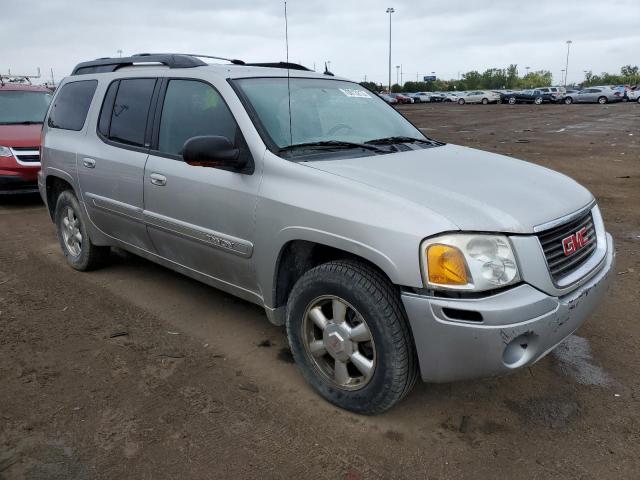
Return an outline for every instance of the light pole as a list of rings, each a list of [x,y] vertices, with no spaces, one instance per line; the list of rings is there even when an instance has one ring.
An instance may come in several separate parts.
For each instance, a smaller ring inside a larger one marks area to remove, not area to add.
[[[385,12],[389,14],[389,49],[388,70],[389,92],[391,92],[391,37],[392,39],[391,32],[392,32],[391,25],[392,13],[396,12],[395,11],[394,8],[390,7]]]
[[[562,69],[561,72],[562,72],[561,75],[561,81],[566,87],[565,74],[565,69]]]
[[[122,57],[122,55],[123,51],[120,49],[118,49],[117,52],[118,53],[120,58]]]
[[[396,84],[400,85],[399,84],[399,73],[400,65],[396,65],[396,71],[397,75]]]
[[[564,86],[566,90],[568,72],[568,66],[569,58],[570,46],[572,43],[571,39],[566,41],[567,47],[567,53],[566,60],[565,73]]]

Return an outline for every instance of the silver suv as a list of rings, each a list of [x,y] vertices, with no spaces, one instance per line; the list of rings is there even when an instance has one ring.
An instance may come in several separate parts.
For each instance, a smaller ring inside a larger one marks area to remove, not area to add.
[[[389,408],[405,396],[419,376],[427,382],[444,382],[505,373],[535,363],[578,328],[603,297],[614,259],[613,245],[592,194],[567,176],[523,161],[429,139],[392,107],[358,84],[291,64],[248,64],[237,60],[209,65],[200,57],[172,54],[148,54],[127,58],[105,59],[82,63],[60,85],[44,122],[39,189],[57,229],[62,250],[72,268],[85,271],[105,264],[111,247],[119,247],[264,307],[271,323],[285,325],[291,350],[303,375],[319,394],[344,409],[371,415]]]

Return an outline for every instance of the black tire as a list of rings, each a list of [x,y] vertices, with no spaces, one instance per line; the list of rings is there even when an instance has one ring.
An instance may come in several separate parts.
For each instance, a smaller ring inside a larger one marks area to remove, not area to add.
[[[385,411],[402,399],[412,388],[418,376],[418,367],[413,339],[399,293],[381,273],[366,264],[351,260],[340,260],[323,264],[308,271],[297,281],[290,295],[287,307],[286,329],[293,356],[304,377],[318,393],[330,402],[352,412],[370,415]],[[348,390],[341,388],[320,372],[305,344],[304,317],[310,306],[319,298],[327,295],[336,296],[352,305],[366,320],[375,348],[375,368],[367,384],[356,390]]]
[[[67,189],[58,196],[55,209],[55,223],[59,241],[63,252],[70,266],[75,269],[81,271],[87,271],[99,268],[105,265],[109,259],[110,251],[110,247],[106,246],[97,246],[92,243],[86,226],[86,220],[79,203],[74,193]],[[65,229],[64,220],[70,208],[77,219],[77,230],[81,235],[82,239],[79,249],[79,253],[75,255],[65,239],[63,231]]]
[[[483,98],[481,102],[483,105],[487,105],[489,102],[487,98]]]
[[[517,101],[515,97],[509,97],[508,102],[508,104],[512,105],[516,104]]]
[[[465,104],[465,100],[461,98],[461,99],[458,100],[458,104],[460,105],[464,105]]]
[[[563,101],[566,105],[569,105],[573,103],[573,98],[571,97],[565,97]]]
[[[606,97],[604,96],[602,96],[598,98],[597,101],[599,104],[606,104],[608,101]]]
[[[543,99],[540,97],[536,97],[534,100],[534,104],[539,105],[541,105],[543,103]]]

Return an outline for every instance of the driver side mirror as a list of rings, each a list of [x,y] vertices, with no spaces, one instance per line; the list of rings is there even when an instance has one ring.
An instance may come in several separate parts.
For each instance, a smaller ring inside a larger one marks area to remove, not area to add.
[[[239,149],[235,147],[227,137],[221,136],[197,136],[191,138],[185,142],[183,149],[183,159],[188,165],[233,170],[242,170],[246,165],[246,161],[240,159],[240,153]]]

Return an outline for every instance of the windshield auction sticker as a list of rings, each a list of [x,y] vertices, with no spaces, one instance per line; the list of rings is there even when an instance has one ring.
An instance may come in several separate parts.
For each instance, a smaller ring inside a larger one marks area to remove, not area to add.
[[[344,88],[345,89],[341,88],[339,89],[345,96],[349,97],[358,98],[371,98],[371,97],[367,92],[363,90]]]

